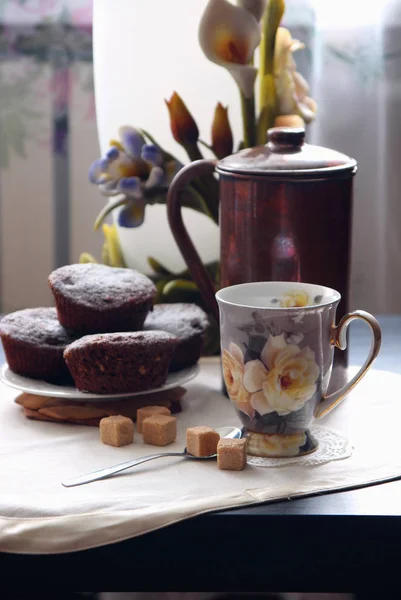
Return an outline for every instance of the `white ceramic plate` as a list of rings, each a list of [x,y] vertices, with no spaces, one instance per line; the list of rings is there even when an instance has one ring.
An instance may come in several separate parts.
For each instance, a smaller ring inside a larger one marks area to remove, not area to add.
[[[82,392],[71,386],[64,386],[50,383],[22,376],[12,372],[7,363],[1,367],[0,374],[0,380],[8,386],[21,391],[35,395],[47,396],[80,401],[95,401],[104,400],[112,398],[127,398],[139,395],[149,394],[149,393],[167,390],[182,385],[195,378],[199,371],[199,365],[195,365],[168,375],[166,382],[163,386],[146,391],[125,393],[110,395],[104,395]]]

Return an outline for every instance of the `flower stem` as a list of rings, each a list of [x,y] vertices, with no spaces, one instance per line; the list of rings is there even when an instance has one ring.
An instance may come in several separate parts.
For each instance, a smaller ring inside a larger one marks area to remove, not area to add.
[[[274,59],[276,34],[285,10],[285,0],[269,0],[263,20],[262,41],[260,47],[260,62],[259,75],[260,87],[259,98],[261,110],[258,125],[258,142],[262,144],[266,143],[266,134],[268,129],[273,126],[276,114],[276,89],[274,75]]]
[[[199,148],[198,143],[193,143],[195,144],[191,144],[183,145],[183,146],[191,162],[205,158],[204,157]]]
[[[126,197],[111,201],[105,206],[96,218],[94,226],[94,230],[97,231],[102,224],[104,220],[112,211],[121,206],[126,205],[128,201]]]
[[[261,145],[266,144],[267,138],[267,131],[274,125],[277,109],[277,102],[275,81],[273,74],[268,74],[261,78],[260,85],[262,89],[263,86],[265,99],[261,109],[258,121],[258,126],[257,130],[258,142]]]
[[[198,141],[199,145],[200,144],[204,147],[208,149],[209,150],[214,153],[213,148],[211,145],[204,141],[200,139]]]
[[[241,90],[241,107],[243,123],[243,137],[244,147],[247,148],[252,147],[256,145],[256,134],[255,111],[255,99],[254,95],[250,98],[245,97],[244,93]]]

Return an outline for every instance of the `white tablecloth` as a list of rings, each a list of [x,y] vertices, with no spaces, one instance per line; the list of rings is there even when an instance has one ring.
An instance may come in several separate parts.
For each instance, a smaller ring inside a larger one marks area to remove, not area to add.
[[[23,553],[59,553],[90,548],[133,537],[204,512],[360,485],[401,476],[401,446],[399,434],[401,375],[372,370],[356,389],[338,409],[322,420],[322,424],[349,436],[354,446],[354,452],[348,459],[313,467],[295,465],[271,469],[248,466],[243,472],[219,471],[215,462],[196,462],[178,458],[159,459],[109,479],[74,488],[63,488],[60,481],[159,450],[155,447],[145,446],[137,433],[135,444],[119,448],[105,446],[100,442],[98,428],[26,420],[21,410],[13,401],[18,393],[4,386],[0,385],[0,551]],[[178,440],[165,450],[183,450],[186,427],[204,424],[216,427],[240,424],[229,400],[220,394],[221,378],[218,362],[211,360],[202,361],[201,372],[193,382],[187,385],[188,392],[183,403],[183,412],[178,415]]]

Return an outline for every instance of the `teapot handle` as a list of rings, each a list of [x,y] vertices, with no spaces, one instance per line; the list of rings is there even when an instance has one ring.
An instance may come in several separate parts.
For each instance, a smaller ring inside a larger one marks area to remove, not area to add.
[[[185,227],[182,217],[181,209],[180,194],[183,189],[189,182],[195,178],[205,174],[209,174],[214,171],[217,161],[207,159],[194,161],[180,170],[173,180],[170,186],[167,198],[167,206],[168,218],[171,230],[183,257],[188,266],[192,276],[200,291],[207,307],[218,323],[219,321],[219,311],[215,295],[216,292],[214,284],[202,262]]]

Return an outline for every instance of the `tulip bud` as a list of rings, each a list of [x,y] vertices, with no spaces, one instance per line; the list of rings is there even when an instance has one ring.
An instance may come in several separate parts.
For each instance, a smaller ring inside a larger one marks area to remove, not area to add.
[[[228,108],[223,107],[222,103],[218,103],[215,112],[212,128],[212,147],[215,154],[220,159],[230,155],[233,151],[233,135],[228,116]]]
[[[181,98],[175,91],[170,100],[166,100],[166,104],[169,110],[171,130],[176,141],[183,146],[192,145],[197,143],[199,136],[199,131],[196,123],[194,119]]]

